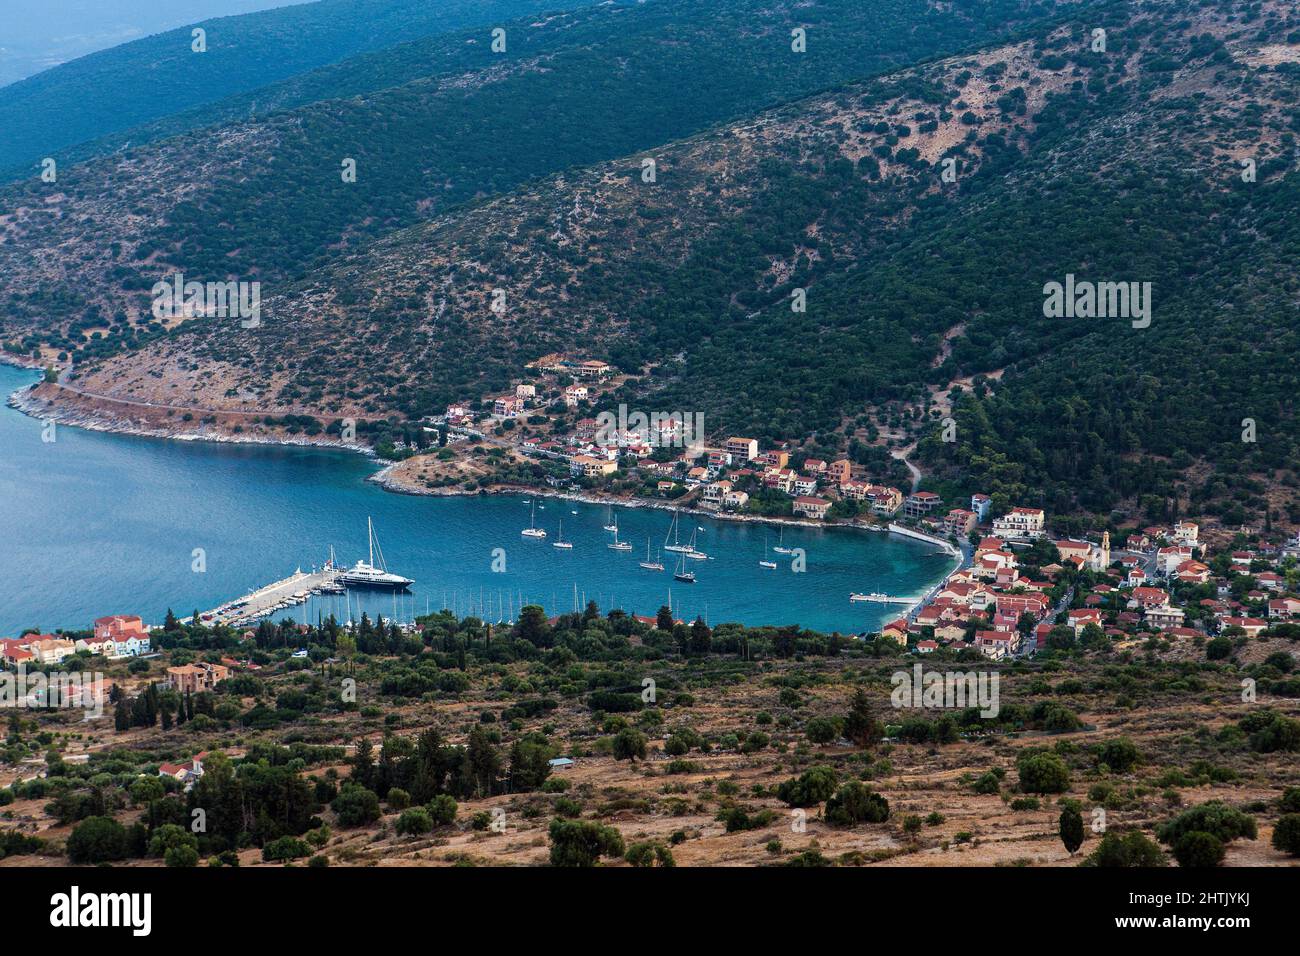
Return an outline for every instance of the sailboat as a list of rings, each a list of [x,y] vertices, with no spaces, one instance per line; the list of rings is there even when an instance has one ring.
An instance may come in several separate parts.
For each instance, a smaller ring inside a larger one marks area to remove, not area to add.
[[[775,553],[782,554],[789,554],[793,553],[793,549],[787,548],[783,546],[783,537],[784,525],[781,525],[779,531],[779,540],[778,545],[772,549]]]
[[[688,552],[693,550],[693,546],[681,544],[678,536],[679,512],[675,510],[672,524],[665,538],[664,550],[675,552]],[[668,537],[672,537],[672,544],[668,543]]]
[[[628,542],[619,542],[618,535],[617,519],[615,518],[612,527],[614,538],[613,542],[607,545],[610,549],[618,551],[628,551],[632,550],[632,545]]]
[[[696,549],[696,536],[699,529],[697,527],[692,533],[686,554],[686,557],[697,560],[706,560],[709,556],[703,552]]]
[[[640,567],[648,570],[659,571],[664,571],[664,565],[658,560],[652,561],[650,557],[650,540],[648,536],[647,541],[647,547],[646,560],[639,563]]]
[[[759,566],[766,569],[775,569],[777,566],[776,562],[766,558],[769,549],[769,545],[766,532],[765,533],[765,538],[764,559],[759,561]]]
[[[368,516],[369,561],[359,561],[351,568],[341,573],[336,580],[348,587],[403,590],[415,582],[411,579],[387,572],[381,547],[379,550],[379,562],[376,566],[375,552],[378,545],[371,520]]]
[[[552,544],[555,548],[571,550],[573,546],[571,542],[568,542],[563,539],[563,532],[562,517],[559,523],[559,530],[557,534],[557,540]]]
[[[530,527],[521,531],[521,535],[540,539],[545,538],[547,533],[544,529],[537,528],[535,524],[535,517],[536,505],[534,501],[533,505],[532,516],[530,522]]]
[[[686,570],[685,566],[686,556],[684,552],[679,556],[678,565],[674,573],[674,579],[686,583],[695,583],[696,577],[694,572]]]
[[[608,506],[606,523],[603,527],[603,530],[610,532],[617,532],[617,527],[616,521],[612,517],[612,506]]]

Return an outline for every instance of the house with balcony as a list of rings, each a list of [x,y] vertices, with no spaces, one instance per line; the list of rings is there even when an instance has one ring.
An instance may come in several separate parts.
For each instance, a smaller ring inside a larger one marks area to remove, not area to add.
[[[868,490],[866,498],[871,502],[871,509],[874,514],[887,517],[895,515],[903,503],[902,492],[895,488],[886,486],[873,486]]]
[[[1144,611],[1144,620],[1159,630],[1168,630],[1182,627],[1184,623],[1185,613],[1182,609],[1168,605],[1148,608]]]
[[[832,504],[831,500],[813,496],[799,496],[794,499],[793,510],[795,514],[819,520],[825,518]]]
[[[977,523],[977,516],[973,511],[962,509],[951,509],[942,521],[942,528],[945,533],[960,538],[965,538],[975,527]]]
[[[918,491],[909,495],[904,502],[904,513],[906,517],[915,518],[925,517],[935,511],[942,503],[941,497],[932,492],[924,491]]]
[[[1018,632],[978,631],[973,645],[986,657],[993,660],[1005,659],[1015,653],[1019,646],[1019,636]]]
[[[793,478],[793,490],[796,495],[805,496],[812,496],[816,491],[818,486],[818,482],[817,478],[807,475],[799,474]]]
[[[140,616],[126,615],[117,615],[98,618],[94,622],[94,640],[102,645],[101,652],[111,657],[131,657],[149,653],[151,649],[151,637]],[[109,642],[112,646],[102,646]]]
[[[704,485],[701,491],[701,497],[703,502],[719,507],[733,487],[732,482],[725,480],[720,481],[714,481]]]
[[[612,474],[617,470],[617,461],[607,458],[600,458],[590,455],[580,454],[574,456],[570,462],[570,472],[574,477],[596,478]]]
[[[827,479],[836,484],[841,484],[852,479],[852,465],[850,459],[839,459],[828,464],[826,471]]]
[[[736,461],[750,461],[758,457],[758,443],[755,439],[744,437],[729,437],[724,444],[725,451],[732,455]]]
[[[230,674],[229,668],[223,665],[204,662],[167,668],[163,685],[181,694],[212,691],[219,683],[229,678]]]
[[[728,510],[740,510],[746,507],[750,497],[748,492],[733,490],[726,493],[723,499],[723,506]]]
[[[497,397],[493,404],[493,414],[497,417],[504,419],[516,419],[522,413],[524,406],[524,400],[513,395]]]
[[[1039,538],[1044,534],[1045,516],[1043,509],[1035,508],[1015,507],[1005,515],[993,521],[993,533],[1005,539],[1017,539],[1022,540]]]

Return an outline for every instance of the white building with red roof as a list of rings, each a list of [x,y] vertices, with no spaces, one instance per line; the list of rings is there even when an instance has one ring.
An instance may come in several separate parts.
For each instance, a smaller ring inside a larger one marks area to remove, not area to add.
[[[1102,627],[1102,617],[1101,612],[1095,609],[1072,609],[1067,612],[1067,623],[1074,631],[1076,637],[1081,636],[1087,625],[1092,624]]]
[[[1045,514],[1041,508],[1014,507],[1005,515],[993,521],[993,531],[997,536],[1009,539],[1036,539],[1044,534]]]

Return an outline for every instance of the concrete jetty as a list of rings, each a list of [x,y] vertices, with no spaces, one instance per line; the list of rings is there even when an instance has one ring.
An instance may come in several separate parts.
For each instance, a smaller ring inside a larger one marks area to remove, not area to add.
[[[343,587],[338,579],[343,571],[332,567],[305,572],[300,569],[288,577],[264,586],[207,612],[200,612],[201,623],[210,626],[221,624],[236,626],[255,622],[285,608],[305,603],[310,595],[324,593],[341,593]]]

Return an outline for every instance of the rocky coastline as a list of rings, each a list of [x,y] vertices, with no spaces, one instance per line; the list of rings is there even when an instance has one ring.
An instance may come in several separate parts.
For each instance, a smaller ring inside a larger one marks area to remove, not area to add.
[[[244,444],[321,447],[358,453],[377,460],[374,451],[367,446],[318,436],[261,436],[233,434],[201,424],[146,425],[124,417],[111,415],[99,408],[85,408],[66,405],[34,394],[36,383],[12,392],[6,401],[9,406],[31,417],[85,430],[184,441],[200,441],[227,444]],[[398,462],[390,462],[366,479],[390,493],[429,497],[454,497],[484,495],[528,495],[602,506],[614,506],[675,511],[716,520],[823,528],[839,527],[886,534],[887,527],[874,522],[861,520],[826,522],[778,516],[740,515],[695,507],[684,507],[671,501],[623,497],[588,491],[580,492],[520,485],[503,485],[474,490],[451,488],[430,489],[402,480],[397,469]]]

